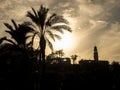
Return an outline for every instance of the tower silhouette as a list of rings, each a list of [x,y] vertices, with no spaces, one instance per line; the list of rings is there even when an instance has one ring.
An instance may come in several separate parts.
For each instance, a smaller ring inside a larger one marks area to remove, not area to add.
[[[94,60],[96,61],[100,60],[98,58],[98,51],[96,45],[94,48]]]

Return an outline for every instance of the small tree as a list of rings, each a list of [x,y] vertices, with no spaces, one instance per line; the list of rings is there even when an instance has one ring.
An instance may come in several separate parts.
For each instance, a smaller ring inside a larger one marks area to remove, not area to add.
[[[75,64],[76,58],[77,60],[78,55],[74,54],[76,55],[72,55],[71,58],[73,60],[73,64]]]
[[[61,50],[55,51],[56,58],[57,57],[62,58],[63,55],[64,57],[64,53],[62,49]]]

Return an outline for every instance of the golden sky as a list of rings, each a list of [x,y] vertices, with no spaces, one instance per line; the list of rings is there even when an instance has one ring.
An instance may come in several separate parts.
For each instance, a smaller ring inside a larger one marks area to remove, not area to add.
[[[105,60],[114,61],[112,60],[119,61],[120,59],[120,0],[0,0],[0,37],[3,37],[1,36],[5,35],[7,36],[4,31],[6,29],[3,24],[5,22],[10,22],[10,19],[14,19],[14,20],[19,23],[27,20],[29,19],[25,16],[27,12],[27,11],[31,9],[31,7],[35,8],[37,10],[41,4],[42,4],[50,9],[50,13],[56,13],[64,16],[70,23],[70,27],[72,28],[73,32],[68,34],[67,36],[65,35],[68,39],[68,42],[66,38],[66,40],[69,44],[68,47],[64,48],[65,49],[64,52],[68,55],[76,54],[79,55],[79,58],[89,59],[93,59],[93,47],[96,45],[98,47],[99,55],[100,59]]]

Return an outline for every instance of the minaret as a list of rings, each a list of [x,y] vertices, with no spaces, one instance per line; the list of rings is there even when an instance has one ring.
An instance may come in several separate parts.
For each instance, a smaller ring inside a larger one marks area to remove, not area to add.
[[[98,53],[96,45],[94,48],[94,61],[98,61],[99,60],[98,57]]]

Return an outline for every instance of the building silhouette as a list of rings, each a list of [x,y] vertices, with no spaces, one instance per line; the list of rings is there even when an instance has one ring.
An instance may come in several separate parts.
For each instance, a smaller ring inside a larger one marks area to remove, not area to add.
[[[97,47],[95,45],[94,50],[94,61],[98,61],[99,59]]]
[[[85,59],[81,59],[79,62],[79,64],[86,64],[95,63],[107,65],[109,64],[108,60],[99,60],[99,58],[97,46],[94,46],[93,53],[93,60],[89,59],[90,60]]]

